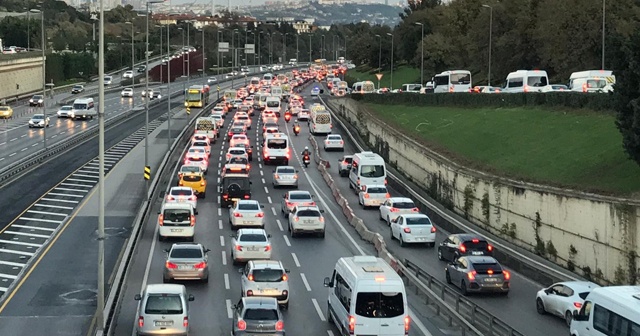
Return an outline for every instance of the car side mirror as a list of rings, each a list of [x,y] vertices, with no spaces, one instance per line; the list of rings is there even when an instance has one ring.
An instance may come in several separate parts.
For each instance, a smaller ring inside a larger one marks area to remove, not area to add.
[[[448,265],[451,266],[455,268],[457,268],[457,266],[455,262],[449,262]]]
[[[234,310],[237,310],[238,309],[238,305],[235,304],[230,307]]]
[[[162,250],[166,253],[169,253],[171,251],[168,249],[164,249]]]
[[[232,205],[228,205],[227,208],[232,208]]]
[[[242,268],[238,268],[238,273],[242,274],[244,271],[244,269]]]
[[[283,194],[283,198],[286,199],[286,194]]]
[[[207,249],[204,250],[204,253],[207,253],[211,251],[211,250],[207,248]]]
[[[325,211],[324,210],[320,210],[320,213],[324,213]]]
[[[139,301],[141,300],[141,295],[139,294],[135,294],[134,299],[134,300]],[[577,311],[576,312],[577,314]]]
[[[548,288],[543,291],[547,294],[548,294],[552,293],[552,289],[550,288]]]
[[[270,238],[272,237],[271,234],[267,234],[267,237]]]
[[[161,211],[157,211],[158,216],[160,213],[161,215]]]
[[[253,184],[253,182],[251,181],[249,181],[249,184]]]
[[[290,270],[289,269],[285,269],[285,273],[290,273]]]
[[[262,208],[266,207],[262,204],[259,206]]]
[[[324,287],[332,287],[331,281],[329,277],[325,277],[324,280]]]
[[[191,294],[189,294],[188,298],[188,302],[189,301],[191,302],[195,300],[195,297]]]

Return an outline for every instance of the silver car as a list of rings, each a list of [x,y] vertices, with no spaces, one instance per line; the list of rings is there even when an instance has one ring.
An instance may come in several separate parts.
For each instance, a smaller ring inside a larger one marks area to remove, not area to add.
[[[44,114],[34,114],[30,120],[28,122],[28,127],[31,128],[40,128],[49,127],[50,125],[50,119],[49,117],[45,117]]]
[[[283,199],[281,205],[281,211],[284,217],[288,218],[289,213],[291,213],[296,206],[316,206],[315,202],[312,195],[307,191],[289,191],[283,195]]]
[[[445,270],[445,276],[447,283],[460,287],[463,296],[473,292],[495,292],[507,295],[510,289],[510,272],[504,270],[497,260],[489,256],[462,256],[448,264]]]
[[[242,297],[236,305],[232,306],[233,312],[233,325],[232,336],[252,336],[256,335],[285,336],[283,316],[279,308],[278,302],[275,298],[259,297]]]
[[[175,280],[200,280],[207,283],[209,278],[209,271],[207,254],[210,250],[204,248],[201,244],[185,243],[171,245],[171,249],[163,250],[167,253],[162,281],[166,283]]]
[[[341,177],[347,177],[349,174],[350,169],[351,171],[353,159],[353,155],[346,155],[337,161],[339,162],[338,168],[338,172]]]
[[[69,116],[69,112],[70,114],[73,109],[73,106],[68,105],[66,106],[62,106],[57,112],[57,117],[60,118],[68,118]]]
[[[270,240],[271,235],[266,233],[265,229],[239,229],[236,234],[232,236],[231,249],[232,247],[231,255],[234,264],[244,261],[253,260],[267,260],[271,259],[272,251]]]
[[[257,201],[253,200],[237,200],[229,209],[229,222],[231,225],[232,229],[240,227],[255,227],[264,228],[265,224],[265,215],[263,210],[264,206]]]
[[[273,188],[284,186],[291,186],[297,188],[298,186],[298,171],[294,167],[290,166],[278,166],[273,173]]]
[[[244,268],[238,269],[241,274],[242,297],[273,297],[277,299],[279,304],[285,309],[288,309],[289,303],[289,289],[288,276],[289,270],[284,268],[283,264],[279,261],[271,260],[264,260],[260,261],[249,261]]]
[[[136,335],[167,335],[167,334],[184,336],[188,335],[190,330],[189,317],[189,306],[188,302],[194,301],[194,295],[187,295],[186,288],[184,285],[174,284],[149,284],[145,289],[142,294],[136,294],[134,298],[138,301],[136,331]]]

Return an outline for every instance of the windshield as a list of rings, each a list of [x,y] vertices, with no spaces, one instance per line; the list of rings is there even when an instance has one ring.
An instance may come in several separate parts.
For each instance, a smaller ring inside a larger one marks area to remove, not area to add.
[[[393,205],[394,208],[403,209],[411,209],[415,207],[414,203],[412,202],[394,202]]]
[[[487,274],[490,270],[494,273],[501,273],[502,269],[500,265],[496,263],[475,263],[474,262],[473,267],[476,272],[480,274]]]
[[[87,104],[82,104],[78,103],[80,104],[75,104],[73,105],[73,109],[79,110],[83,110],[87,109]]]
[[[261,234],[243,234],[239,236],[238,240],[242,242],[267,242],[267,238],[265,235]]]
[[[241,210],[260,210],[260,208],[259,204],[255,203],[241,203],[238,205],[238,209]]]
[[[317,210],[309,209],[304,209],[306,210],[301,210],[297,212],[297,216],[300,217],[321,217],[321,213]]]
[[[355,310],[357,315],[370,318],[388,318],[400,316],[404,314],[404,309],[403,294],[399,292],[392,293],[372,292],[361,292],[357,294]]]
[[[273,321],[278,320],[278,314],[276,310],[270,309],[247,309],[244,314],[243,320],[260,321]]]
[[[311,195],[307,194],[299,193],[293,193],[289,194],[289,199],[292,200],[311,200]]]
[[[269,107],[273,108],[278,107],[280,106],[280,102],[279,101],[275,101],[271,100],[272,101],[267,101],[267,107]]]
[[[267,142],[267,148],[272,149],[286,149],[287,147],[287,140],[283,139],[269,139]]]
[[[283,168],[278,168],[276,172],[278,174],[293,174],[295,173],[295,169],[291,167],[287,167]]]
[[[44,115],[38,114],[39,115],[34,115],[32,118],[32,119],[37,120],[44,119]]]
[[[191,214],[189,210],[183,209],[169,209],[164,211],[164,221],[173,222],[181,222],[188,221],[190,220],[190,216]]]
[[[183,179],[184,182],[200,182],[202,179],[202,177],[198,175],[184,175],[182,179]],[[190,193],[189,194],[190,196]]]
[[[361,165],[361,170],[360,174],[362,177],[369,178],[373,178],[384,177],[385,175],[385,169],[383,165],[363,165],[362,167]]]
[[[181,172],[185,173],[192,172],[201,172],[201,168],[198,166],[182,166],[181,171]]]
[[[411,217],[405,218],[405,220],[407,225],[430,225],[432,224],[429,218],[425,216],[423,217]]]
[[[530,76],[527,78],[527,82],[528,86],[537,87],[543,87],[547,85],[548,85],[547,78],[544,76]]]
[[[170,258],[202,258],[202,251],[198,248],[175,248],[171,250]]]
[[[191,189],[171,189],[170,194],[173,196],[191,196],[193,193]]]
[[[451,84],[456,85],[466,85],[471,83],[471,76],[470,74],[462,73],[457,73],[455,74],[451,74],[450,76],[450,80]]]
[[[190,91],[187,96],[187,100],[191,102],[196,102],[201,100],[201,93],[199,92],[194,93]]]
[[[70,106],[64,106],[60,109],[64,111],[67,110],[72,110],[72,107]]]
[[[257,269],[252,272],[253,277],[253,281],[258,282],[281,282],[283,277],[283,271],[278,269]]]
[[[179,295],[163,294],[159,295],[150,295],[147,299],[145,310],[145,314],[153,314],[157,315],[164,314],[182,314],[183,312],[182,301]]]
[[[230,178],[228,177],[224,179],[223,185],[225,190],[227,190],[230,185],[235,184],[239,185],[243,190],[248,190],[250,185],[248,178]]]
[[[606,80],[601,80],[589,79],[591,80],[587,80],[587,88],[604,88],[607,84]]]
[[[387,189],[384,187],[370,187],[367,189],[367,193],[380,194],[385,194],[387,193]]]

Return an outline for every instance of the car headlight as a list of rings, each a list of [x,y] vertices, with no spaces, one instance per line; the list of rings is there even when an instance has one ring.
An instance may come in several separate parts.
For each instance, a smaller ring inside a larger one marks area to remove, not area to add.
[[[29,102],[32,103],[34,102],[33,99],[30,99]]]
[[[31,120],[29,120],[29,124],[33,124],[33,121]]]
[[[38,100],[38,103],[42,103],[44,101],[42,100]]]

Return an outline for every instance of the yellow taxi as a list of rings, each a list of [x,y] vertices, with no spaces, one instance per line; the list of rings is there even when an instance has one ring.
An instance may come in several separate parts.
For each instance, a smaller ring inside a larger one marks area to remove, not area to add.
[[[202,172],[186,172],[178,176],[179,180],[178,185],[180,186],[189,187],[193,189],[198,197],[204,199],[206,195],[206,190],[207,182],[205,177]]]
[[[0,118],[8,119],[13,117],[13,111],[11,107],[9,106],[0,106]]]

